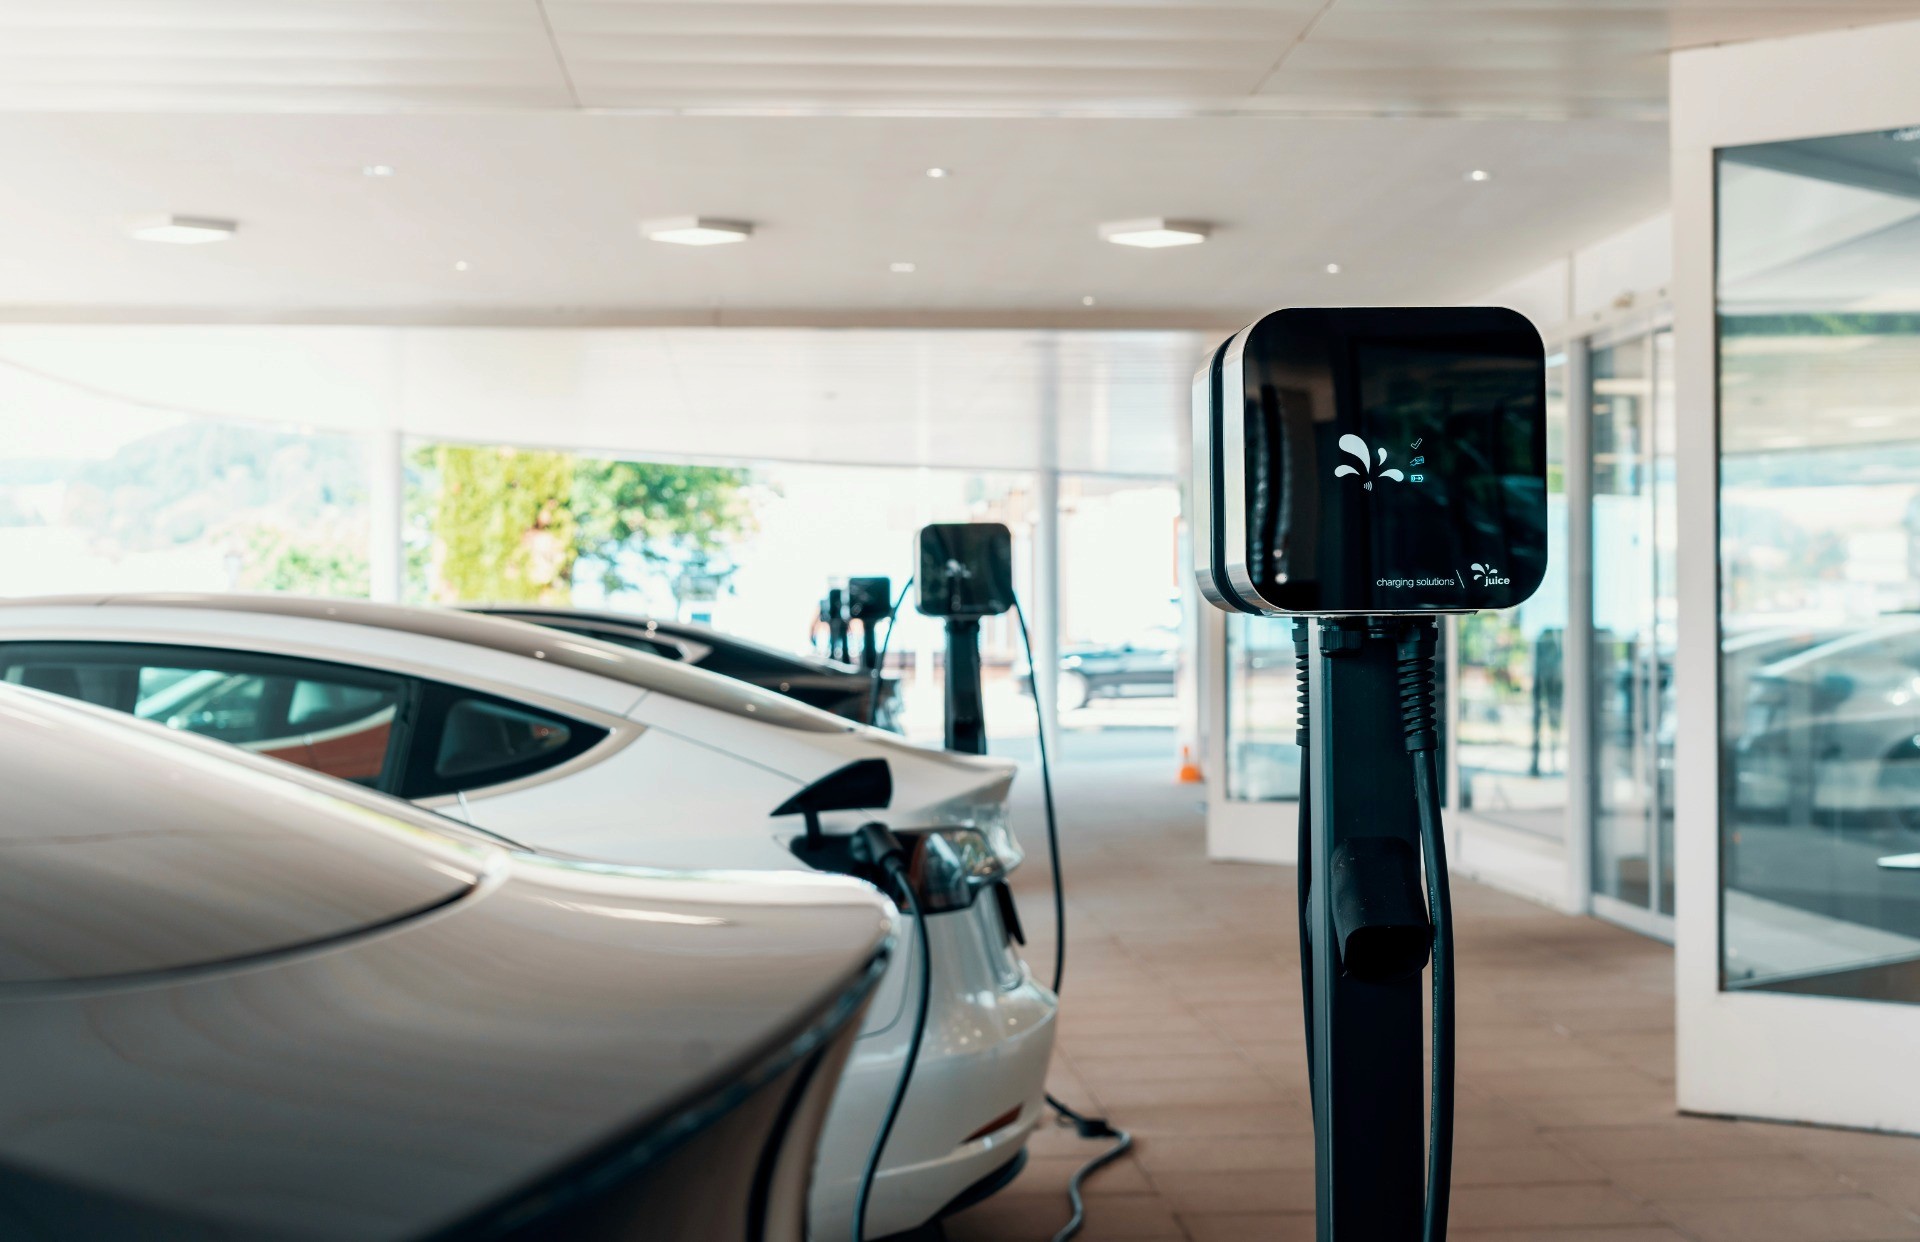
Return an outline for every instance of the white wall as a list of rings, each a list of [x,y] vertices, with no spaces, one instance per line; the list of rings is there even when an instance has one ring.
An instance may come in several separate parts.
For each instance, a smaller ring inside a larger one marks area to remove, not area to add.
[[[1673,262],[1671,212],[1661,212],[1631,227],[1590,242],[1554,262],[1494,290],[1478,300],[1482,304],[1507,306],[1527,316],[1550,343],[1593,329],[1623,315],[1654,309],[1667,300]]]

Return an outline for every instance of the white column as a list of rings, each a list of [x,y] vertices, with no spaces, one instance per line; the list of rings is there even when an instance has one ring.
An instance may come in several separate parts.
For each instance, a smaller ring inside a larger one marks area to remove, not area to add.
[[[1029,622],[1034,650],[1034,686],[1046,742],[1052,757],[1059,758],[1058,688],[1060,653],[1060,550],[1058,341],[1051,337],[1046,341],[1041,377],[1041,407],[1038,482],[1032,558],[1035,600]]]
[[[1060,657],[1060,591],[1059,470],[1049,467],[1040,471],[1036,503],[1037,507],[1033,541],[1033,573],[1036,598],[1030,624],[1034,649],[1035,683],[1050,755],[1057,760],[1059,756],[1058,686]]]
[[[404,478],[403,435],[398,430],[384,429],[366,433],[370,489],[369,540],[369,590],[372,601],[398,602],[402,595],[404,568],[403,528],[404,524]]]

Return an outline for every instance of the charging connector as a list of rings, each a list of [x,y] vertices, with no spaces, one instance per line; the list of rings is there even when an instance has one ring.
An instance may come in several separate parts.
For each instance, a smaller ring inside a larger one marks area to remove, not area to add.
[[[894,898],[913,920],[919,981],[915,1018],[901,1074],[881,1126],[874,1139],[857,1192],[852,1225],[852,1242],[865,1242],[868,1207],[882,1157],[903,1106],[924,1037],[930,1009],[932,964],[928,931],[908,873],[906,847],[892,831],[882,824],[870,822],[857,829],[850,841],[850,853],[859,862],[886,875]]]
[[[1427,1199],[1422,1231],[1425,1242],[1444,1242],[1449,1212],[1452,1153],[1456,1017],[1452,917],[1437,760],[1438,735],[1434,705],[1437,626],[1429,619],[1404,621],[1397,640],[1398,683],[1408,753],[1412,761],[1432,933],[1432,1018]]]

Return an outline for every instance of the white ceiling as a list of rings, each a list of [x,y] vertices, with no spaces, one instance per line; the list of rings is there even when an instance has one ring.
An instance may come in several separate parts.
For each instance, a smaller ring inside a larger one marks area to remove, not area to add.
[[[814,323],[1220,327],[1284,301],[1430,301],[1474,297],[1599,235],[1654,214],[1665,202],[1665,131],[1650,123],[1423,120],[799,118],[661,117],[542,112],[383,116],[0,114],[0,317],[23,319],[259,319],[364,322]],[[1145,252],[1100,241],[1098,222],[1152,215],[1206,219],[1218,228],[1205,246]],[[691,249],[641,240],[636,221],[688,212],[752,220],[759,231],[745,244]],[[238,218],[238,236],[214,245],[175,247],[131,240],[127,222],[158,211]],[[392,178],[362,176],[368,163],[391,164]],[[1492,169],[1494,181],[1468,183],[1471,168]],[[943,181],[923,175],[929,164],[953,170]]]
[[[419,109],[874,110],[892,112],[1273,112],[1322,115],[1660,116],[1665,96],[1664,52],[1672,49],[1920,16],[1915,0],[1128,0],[218,0],[0,0],[0,107],[35,109],[313,111]]]
[[[1432,301],[1474,297],[1665,204],[1665,52],[1673,47],[1920,16],[1917,0],[863,0],[0,0],[0,319],[241,319],[409,322],[1220,326],[1282,301]],[[1217,236],[1203,247],[1140,253],[1097,241],[1098,222],[1157,214],[1214,222]],[[694,213],[752,220],[760,230],[748,245],[689,250],[639,241],[636,220]],[[235,241],[178,250],[126,239],[128,220],[162,211],[238,218]],[[392,164],[393,178],[363,178],[365,164]]]

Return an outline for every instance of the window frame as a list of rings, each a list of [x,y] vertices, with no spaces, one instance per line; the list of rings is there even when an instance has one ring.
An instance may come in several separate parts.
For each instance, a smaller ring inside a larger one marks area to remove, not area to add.
[[[0,664],[19,649],[75,651],[74,662],[136,664],[149,652],[154,666],[169,667],[207,658],[204,668],[244,672],[248,663],[284,676],[286,665],[342,671],[338,680],[345,684],[398,682],[401,688],[379,782],[366,787],[431,809],[507,791],[556,776],[579,765],[583,759],[626,746],[645,729],[625,716],[579,704],[557,703],[546,696],[495,683],[453,682],[391,661],[350,663],[334,658],[245,646],[215,646],[200,642],[122,636],[74,637],[25,634],[0,638]],[[555,717],[586,742],[569,744],[555,759],[531,768],[518,764],[505,776],[498,770],[476,774],[485,780],[440,792],[408,795],[410,770],[417,757],[416,740],[423,746],[429,697],[441,698],[439,720],[453,702],[471,698]],[[130,709],[107,708],[131,716]],[[240,745],[208,736],[223,745]]]
[[[378,780],[362,787],[394,794],[417,711],[420,679],[405,673],[301,655],[163,641],[110,639],[11,638],[0,641],[0,665],[4,665],[24,649],[62,653],[48,662],[60,662],[62,655],[69,663],[172,668],[303,680],[298,670],[315,670],[306,680],[332,680],[339,684],[396,689],[393,718]],[[220,744],[245,748],[243,743],[189,730],[181,730]],[[92,704],[135,718],[132,709],[108,704]]]

